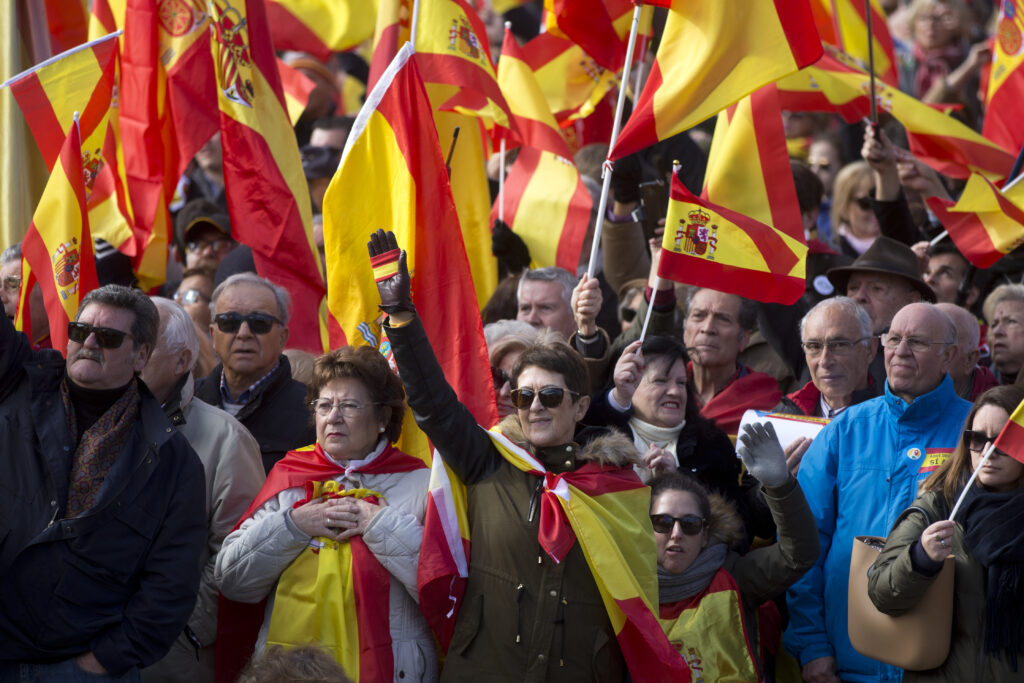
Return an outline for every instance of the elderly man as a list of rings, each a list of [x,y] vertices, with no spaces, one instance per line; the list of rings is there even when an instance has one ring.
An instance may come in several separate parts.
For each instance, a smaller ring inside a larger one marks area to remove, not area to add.
[[[713,421],[735,441],[741,416],[748,409],[769,410],[780,401],[782,394],[775,379],[764,373],[754,372],[738,362],[738,356],[747,345],[756,326],[757,312],[755,303],[739,296],[701,288],[690,289],[684,326],[684,342],[691,359],[688,369],[689,378],[695,391],[691,398],[697,402],[702,416]]]
[[[858,654],[850,643],[847,630],[848,574],[853,536],[865,534],[886,536],[898,515],[915,499],[919,483],[955,448],[971,404],[957,397],[948,372],[957,355],[956,329],[949,316],[929,303],[913,303],[898,311],[882,341],[887,379],[884,395],[847,408],[829,423],[815,439],[802,460],[798,477],[818,525],[822,554],[816,564],[786,595],[791,618],[783,642],[803,667],[803,680],[818,683],[900,681],[902,671]]]
[[[0,460],[0,661],[0,680],[64,681],[89,679],[94,680],[136,680],[137,671],[164,656],[186,623],[197,594],[200,573],[198,560],[206,537],[204,475],[201,463],[184,437],[175,431],[148,389],[138,378],[157,339],[158,314],[150,300],[138,291],[111,284],[87,294],[68,330],[67,361],[54,351],[33,352],[26,336],[16,332],[6,316],[0,316],[0,438],[4,455]]]
[[[166,299],[154,298],[160,319],[158,340],[148,363],[142,373],[142,378],[162,406],[165,414],[195,449],[205,469],[207,524],[206,544],[198,561],[202,574],[198,599],[184,631],[178,637],[170,653],[159,662],[142,673],[145,683],[186,680],[196,683],[214,680],[214,644],[217,632],[218,587],[214,581],[214,567],[222,542],[260,490],[265,478],[259,447],[255,440],[237,420],[222,410],[194,398],[193,368],[199,352],[199,341],[191,319],[182,307]]]
[[[983,308],[985,318],[988,323],[988,340],[994,373],[1001,384],[1012,384],[1024,366],[1024,284],[1006,284],[998,287],[989,294],[985,301]]]
[[[315,433],[305,403],[306,386],[292,378],[289,361],[282,353],[287,341],[290,300],[286,290],[252,273],[240,273],[230,277],[213,291],[211,306],[213,321],[210,327],[214,349],[222,362],[196,385],[196,397],[235,416],[258,441],[266,473],[290,450],[314,443]]]
[[[935,306],[945,312],[955,324],[957,331],[958,356],[951,366],[949,373],[958,396],[972,402],[987,389],[998,386],[999,382],[988,368],[978,365],[980,336],[980,326],[977,319],[973,314],[961,307],[951,303],[939,303]]]
[[[517,293],[517,303],[518,311],[516,319],[526,322],[537,328],[549,328],[561,334],[567,340],[573,337],[577,330],[572,308],[572,294],[578,283],[577,278],[568,271],[556,266],[525,271],[519,282]]]
[[[19,302],[21,287],[21,248],[19,243],[4,249],[0,256],[0,303],[3,307],[5,316],[13,320],[15,318]]]

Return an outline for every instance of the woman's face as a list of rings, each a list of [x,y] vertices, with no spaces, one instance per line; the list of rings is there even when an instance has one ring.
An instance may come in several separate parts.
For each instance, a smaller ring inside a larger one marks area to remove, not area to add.
[[[680,573],[688,569],[708,542],[708,533],[706,525],[696,535],[687,535],[683,532],[681,523],[672,522],[671,530],[663,533],[655,530],[659,566],[671,573]],[[675,490],[665,490],[652,501],[651,516],[666,515],[676,518],[694,517],[701,518],[701,512],[696,498],[691,492]]]
[[[987,489],[998,492],[1008,491],[1019,487],[1024,473],[1024,465],[1011,457],[994,452],[978,474],[978,479]],[[1008,413],[999,406],[988,404],[978,409],[971,424],[971,430],[988,435],[990,444],[996,438],[1009,419]],[[971,451],[972,468],[976,469],[988,447],[987,443],[982,451]]]
[[[632,398],[633,413],[642,420],[660,427],[670,428],[678,426],[684,420],[687,397],[687,374],[685,362],[681,359],[673,359],[665,357],[652,357],[648,363],[642,378]]]
[[[955,11],[951,8],[941,3],[936,3],[918,12],[913,19],[912,26],[913,37],[918,46],[926,50],[941,48],[945,47],[953,43],[957,33],[959,21]]]
[[[361,381],[351,378],[337,378],[327,383],[321,390],[318,399],[333,405],[325,416],[315,411],[316,439],[326,453],[335,459],[344,461],[361,459],[373,451],[382,435],[386,418],[384,414],[387,410],[374,405],[367,389]]]
[[[507,416],[514,413],[516,409],[511,399],[511,383],[507,380],[502,381],[501,386],[497,386],[499,380],[495,380],[495,393],[499,419],[503,419]],[[521,350],[507,352],[496,367],[503,372],[505,377],[510,377],[512,368],[522,352]]]
[[[575,401],[570,393],[562,374],[531,365],[522,369],[517,379],[517,388],[533,390],[534,396],[529,406],[517,410],[525,436],[533,446],[542,448],[572,443],[576,424],[583,417],[589,405],[589,396],[580,396]],[[563,390],[562,400],[557,405],[550,407],[543,405],[539,393],[544,388],[559,388]]]
[[[854,187],[845,215],[845,220],[852,234],[859,239],[867,239],[879,236],[881,232],[877,218],[871,208],[869,194],[873,184],[868,180]]]

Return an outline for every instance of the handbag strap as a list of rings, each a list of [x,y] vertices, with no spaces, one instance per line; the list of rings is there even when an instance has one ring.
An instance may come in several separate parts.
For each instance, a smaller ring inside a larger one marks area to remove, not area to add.
[[[931,518],[927,510],[919,506],[910,506],[901,512],[900,514],[894,522],[890,530],[889,535],[894,531],[899,524],[907,517],[908,513],[915,512],[915,511],[920,513],[924,516],[926,523],[926,528],[932,524]]]

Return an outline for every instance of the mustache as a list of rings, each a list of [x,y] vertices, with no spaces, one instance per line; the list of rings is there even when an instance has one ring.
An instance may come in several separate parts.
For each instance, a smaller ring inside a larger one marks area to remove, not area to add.
[[[82,359],[95,360],[93,361],[102,362],[103,358],[102,353],[83,348],[73,354],[69,361],[73,362]]]

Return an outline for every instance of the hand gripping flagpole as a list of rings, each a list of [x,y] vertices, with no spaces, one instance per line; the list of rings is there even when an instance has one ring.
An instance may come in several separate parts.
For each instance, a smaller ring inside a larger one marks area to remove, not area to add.
[[[981,469],[988,461],[996,449],[994,441],[989,446],[980,462],[972,474],[965,486],[951,512],[949,517],[949,521],[953,521],[968,492],[974,483]]]
[[[613,123],[613,127],[609,144],[609,154],[615,146],[621,125],[621,119],[624,106],[626,91],[628,87],[628,75],[632,61],[642,5],[636,4],[634,8],[626,54]],[[603,181],[595,223],[594,233],[587,273],[588,279],[593,277],[601,235],[606,213],[613,163],[610,159],[606,159],[602,166],[602,177]]]

